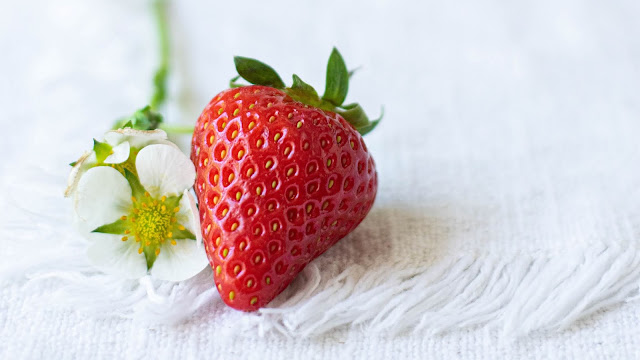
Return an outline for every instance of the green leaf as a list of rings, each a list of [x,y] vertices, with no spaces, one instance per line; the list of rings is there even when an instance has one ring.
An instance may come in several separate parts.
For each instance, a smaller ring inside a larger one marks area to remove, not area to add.
[[[368,125],[370,122],[367,115],[359,104],[355,103],[353,104],[349,104],[343,107],[346,110],[337,112],[344,117],[347,121],[357,129],[364,126]]]
[[[112,148],[109,144],[100,142],[95,139],[94,140],[93,151],[94,151],[96,155],[97,163],[103,163],[106,158],[112,153]]]
[[[245,57],[235,56],[234,61],[238,74],[247,81],[252,84],[274,87],[275,88],[282,89],[286,86],[275,70],[269,66],[257,60]]]
[[[158,247],[156,246],[145,246],[143,249],[146,261],[147,267],[149,271],[152,267],[154,263],[157,258],[157,256],[155,252]]]
[[[291,88],[304,94],[315,99],[319,99],[318,95],[316,91],[313,87],[301,80],[301,78],[295,74],[293,74],[293,83],[291,87]]]
[[[347,110],[355,108],[361,106],[357,103],[350,103],[352,104],[341,105],[340,107],[343,109]]]
[[[69,162],[69,166],[74,167],[77,163],[77,161],[74,161],[70,163]]]
[[[353,103],[342,106],[342,110],[338,110],[337,113],[344,117],[346,121],[350,123],[362,136],[369,132],[375,128],[382,118],[384,114],[384,108],[382,108],[381,114],[379,118],[375,120],[371,121],[366,114],[360,105],[356,103]]]
[[[379,119],[372,121],[367,125],[361,128],[357,129],[359,133],[363,136],[370,132],[371,131],[377,126],[380,121],[380,119]]]
[[[378,119],[372,121],[367,125],[359,129],[357,129],[362,136],[366,135],[368,133],[374,129],[377,126],[384,116],[384,107],[381,108],[381,113]]]
[[[322,98],[325,100],[330,102],[336,106],[340,106],[344,101],[348,92],[349,78],[349,73],[342,57],[336,48],[334,48],[330,56],[327,67],[325,92]]]
[[[236,82],[240,79],[240,75],[237,75],[230,80],[229,85],[230,88],[236,88],[244,86],[243,84]]]
[[[120,219],[112,223],[100,226],[91,232],[100,233],[120,235],[125,234],[125,232],[128,228],[127,221]]]
[[[116,129],[128,127],[133,129],[142,130],[153,130],[158,128],[163,122],[163,118],[161,114],[152,110],[151,106],[145,106],[144,108],[140,109],[135,112],[130,116],[119,120],[114,123],[112,129]]]
[[[361,67],[360,67],[353,69],[348,72],[349,79],[351,79],[356,72],[360,70]]]
[[[125,167],[124,171],[125,177],[129,184],[132,190],[132,195],[137,198],[138,198],[142,197],[145,193],[146,192],[144,188],[141,184],[137,176],[135,175],[127,169]]]
[[[170,196],[165,199],[164,203],[168,208],[172,209],[178,206],[183,195],[181,194],[178,196]]]
[[[129,120],[133,125],[132,129],[147,130],[153,130],[158,128],[158,127],[163,121],[162,115],[158,113],[153,111],[149,105],[145,107],[136,111]]]
[[[188,230],[185,227],[185,230],[180,230],[177,226],[172,232],[173,238],[176,239],[190,239],[195,240],[196,236]]]
[[[317,107],[320,105],[321,101],[316,91],[313,87],[301,80],[298,76],[294,74],[293,77],[293,83],[291,88],[287,89],[287,93],[296,100],[309,105]]]

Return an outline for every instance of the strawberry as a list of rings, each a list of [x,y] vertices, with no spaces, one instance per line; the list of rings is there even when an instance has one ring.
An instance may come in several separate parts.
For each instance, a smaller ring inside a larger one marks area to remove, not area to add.
[[[374,163],[361,136],[372,129],[380,120],[370,122],[358,104],[342,105],[346,95],[350,75],[340,54],[334,48],[327,69],[327,87],[324,95],[320,98],[313,88],[294,74],[292,87],[286,87],[276,72],[270,67],[254,59],[234,57],[239,76],[231,81],[231,88],[215,96],[200,115],[193,135],[191,158],[196,166],[197,175],[195,189],[198,199],[205,249],[214,272],[214,280],[224,302],[237,310],[252,311],[266,305],[282,291],[307,264],[356,228],[372,207],[377,192],[377,176]],[[237,81],[240,76],[254,85],[238,87]]]

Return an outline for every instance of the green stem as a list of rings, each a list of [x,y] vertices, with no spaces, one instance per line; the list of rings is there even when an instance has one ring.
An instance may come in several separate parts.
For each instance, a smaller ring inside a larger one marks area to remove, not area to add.
[[[179,134],[189,134],[189,135],[193,134],[194,130],[194,126],[184,125],[179,125],[163,123],[158,126],[158,127],[168,133]]]
[[[170,50],[169,41],[167,8],[167,2],[164,0],[155,0],[153,3],[154,16],[157,28],[160,54],[160,63],[154,75],[153,81],[154,85],[154,91],[150,103],[151,109],[156,109],[164,103],[166,99],[166,82],[169,71],[169,54]]]

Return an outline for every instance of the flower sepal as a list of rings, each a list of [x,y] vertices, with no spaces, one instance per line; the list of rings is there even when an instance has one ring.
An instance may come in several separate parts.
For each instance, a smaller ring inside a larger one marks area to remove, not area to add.
[[[113,126],[113,129],[129,128],[139,130],[153,130],[158,129],[163,122],[163,116],[154,110],[148,105],[143,108],[136,111],[130,116],[121,119],[116,121]]]

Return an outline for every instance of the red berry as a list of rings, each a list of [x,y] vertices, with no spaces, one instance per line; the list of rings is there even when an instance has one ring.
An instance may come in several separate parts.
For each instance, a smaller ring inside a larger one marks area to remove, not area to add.
[[[195,189],[198,199],[205,249],[214,272],[214,280],[223,300],[234,309],[252,311],[267,304],[283,290],[307,264],[349,233],[362,221],[372,207],[377,189],[377,176],[374,163],[358,131],[340,115],[306,105],[295,100],[284,91],[267,86],[247,86],[223,91],[208,104],[198,119],[193,137],[191,158],[196,166],[197,174]]]

